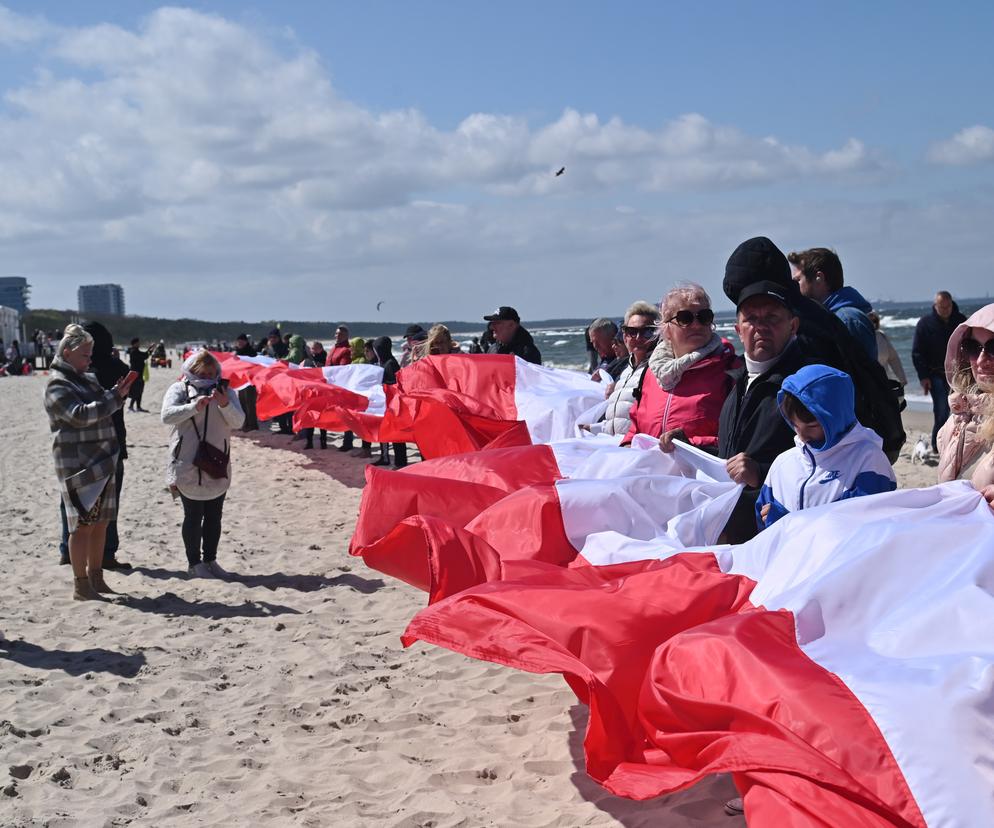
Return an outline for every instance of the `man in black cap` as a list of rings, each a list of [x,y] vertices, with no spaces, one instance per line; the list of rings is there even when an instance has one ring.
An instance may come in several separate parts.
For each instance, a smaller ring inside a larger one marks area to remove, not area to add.
[[[542,364],[541,354],[529,332],[521,326],[519,315],[513,307],[501,306],[493,313],[482,318],[489,323],[495,340],[488,350],[488,353],[499,354],[514,354],[529,362],[536,364]]]
[[[745,365],[731,372],[734,384],[723,406],[719,421],[719,456],[726,459],[726,467],[731,479],[746,486],[724,530],[724,539],[731,543],[741,543],[757,534],[755,506],[759,491],[775,458],[794,446],[794,432],[779,411],[777,396],[783,380],[807,363],[796,343],[799,320],[795,314],[787,291],[777,282],[762,280],[745,287],[739,293],[735,328],[743,344]]]
[[[874,430],[883,439],[883,449],[892,463],[896,461],[905,440],[897,393],[882,368],[850,334],[840,319],[819,303],[801,294],[798,284],[792,280],[791,269],[786,256],[767,237],[755,237],[740,244],[727,260],[723,287],[726,296],[738,306],[742,290],[758,282],[769,282],[781,287],[799,321],[797,344],[807,364],[824,364],[849,374],[855,386],[857,417],[861,424]]]
[[[268,344],[263,355],[278,359],[285,359],[289,351],[287,344],[284,342],[282,337],[278,328],[274,328],[269,331],[268,338]]]
[[[415,324],[410,324],[404,332],[405,344],[402,349],[402,354],[399,364],[402,369],[411,363],[413,355],[413,349],[421,342],[427,339],[427,333],[422,326]]]

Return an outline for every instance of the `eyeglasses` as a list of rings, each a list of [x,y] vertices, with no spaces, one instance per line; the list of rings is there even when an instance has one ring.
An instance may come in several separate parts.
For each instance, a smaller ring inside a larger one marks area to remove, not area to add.
[[[989,359],[994,359],[994,338],[988,340],[983,344],[971,337],[965,337],[960,344],[960,348],[969,358],[978,359],[983,351]]]
[[[656,328],[652,326],[639,327],[629,326],[622,326],[621,330],[624,335],[634,338],[649,339],[655,338],[657,334]]]
[[[705,308],[695,313],[688,310],[681,310],[675,313],[674,316],[667,320],[668,323],[674,323],[681,327],[688,327],[693,323],[695,319],[703,326],[707,326],[711,325],[714,319],[714,312],[709,308]]]

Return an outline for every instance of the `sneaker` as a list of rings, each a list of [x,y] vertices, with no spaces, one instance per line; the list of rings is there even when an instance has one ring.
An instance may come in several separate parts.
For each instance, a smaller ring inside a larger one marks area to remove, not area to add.
[[[742,797],[737,797],[727,801],[724,805],[724,811],[730,816],[736,816],[744,814],[744,807]]]
[[[70,557],[68,551],[60,551],[60,556],[59,565],[71,565]]]
[[[206,578],[210,579],[215,577],[207,563],[200,562],[188,568],[188,578],[192,579],[197,578]]]
[[[203,562],[204,564],[213,575],[214,577],[223,579],[228,577],[230,573],[223,569],[216,561]]]

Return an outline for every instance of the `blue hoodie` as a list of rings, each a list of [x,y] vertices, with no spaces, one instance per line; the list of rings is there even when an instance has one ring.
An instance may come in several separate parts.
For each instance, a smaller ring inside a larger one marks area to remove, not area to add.
[[[856,339],[873,360],[877,361],[878,353],[875,330],[868,316],[872,308],[869,302],[854,288],[846,286],[831,294],[825,299],[824,306],[839,318],[852,336]]]
[[[782,404],[784,392],[788,392],[798,399],[814,416],[825,432],[825,439],[821,445],[805,444],[795,435],[795,447],[779,455],[772,464],[756,503],[756,517],[760,530],[790,512],[853,497],[895,490],[896,486],[894,473],[882,449],[882,440],[875,432],[859,424],[854,413],[854,386],[848,374],[826,366],[816,364],[804,367],[784,380],[778,395],[778,404]],[[772,506],[765,523],[759,515],[765,503]]]

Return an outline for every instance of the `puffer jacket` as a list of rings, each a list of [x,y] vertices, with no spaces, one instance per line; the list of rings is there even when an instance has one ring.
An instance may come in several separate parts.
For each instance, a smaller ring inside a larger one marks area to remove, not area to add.
[[[206,421],[206,440],[213,446],[225,452],[230,451],[230,439],[232,431],[241,427],[244,421],[244,413],[239,403],[238,394],[229,387],[226,392],[229,403],[225,408],[212,403],[202,412],[197,411],[197,397],[194,388],[184,380],[170,386],[163,399],[161,417],[163,423],[171,427],[166,476],[167,486],[176,486],[182,495],[192,500],[213,500],[228,490],[231,479],[231,465],[229,461],[228,477],[219,479],[212,478],[193,465],[199,443],[198,434],[204,438]]]
[[[719,419],[723,404],[733,384],[733,379],[729,373],[741,364],[731,343],[723,339],[721,348],[685,370],[677,385],[668,392],[662,388],[653,370],[653,359],[644,375],[640,397],[629,411],[631,424],[621,444],[629,444],[637,432],[659,437],[665,430],[682,429],[691,444],[704,449],[716,449],[718,445]],[[653,356],[661,353],[658,347]]]
[[[630,411],[636,401],[635,393],[642,382],[643,374],[648,364],[648,357],[637,365],[632,365],[632,357],[618,379],[612,392],[607,399],[607,406],[602,421],[590,424],[590,431],[595,434],[626,435],[631,427]]]
[[[761,488],[755,505],[757,524],[761,530],[793,511],[855,497],[895,490],[896,478],[882,447],[882,439],[873,431],[859,424],[855,416],[853,383],[845,373],[823,365],[807,365],[785,379],[777,396],[779,406],[785,392],[792,394],[813,414],[826,435],[821,445],[806,444],[795,434],[795,446],[776,457]],[[771,507],[765,522],[759,513],[767,503]]]

